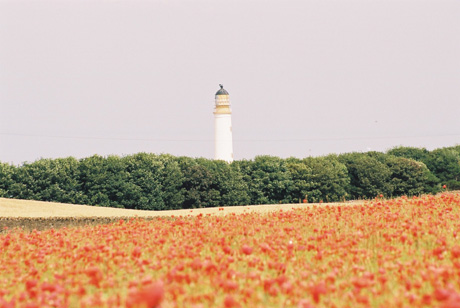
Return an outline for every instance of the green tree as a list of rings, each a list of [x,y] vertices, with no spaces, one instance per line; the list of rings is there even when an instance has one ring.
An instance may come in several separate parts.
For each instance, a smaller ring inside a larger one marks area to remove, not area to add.
[[[249,204],[249,197],[247,191],[247,184],[243,181],[243,177],[237,166],[232,167],[234,165],[221,160],[212,160],[201,158],[197,158],[196,162],[208,170],[212,175],[212,187],[216,189],[220,193],[219,202],[220,206]]]
[[[183,175],[184,175],[184,179],[182,187],[185,192],[185,199],[183,204],[183,208],[198,208],[219,206],[221,201],[221,194],[216,184],[215,174],[214,174],[205,166],[197,162],[197,159],[193,159],[188,157],[179,157],[178,161]]]
[[[339,161],[345,164],[350,179],[349,192],[352,199],[365,198],[373,198],[380,194],[388,195],[392,195],[392,187],[390,183],[390,178],[391,172],[388,166],[377,159],[374,153],[369,154],[365,153],[347,153],[339,156]]]
[[[460,154],[460,143],[459,145],[448,147],[446,147],[446,149],[453,150]]]
[[[13,176],[17,171],[17,167],[14,166],[6,163],[1,163],[0,161],[0,197],[10,197],[8,198],[15,197],[12,193],[11,194],[10,188],[14,182],[13,177]]]
[[[253,205],[258,204],[266,204],[270,203],[269,199],[265,196],[263,191],[259,188],[263,186],[262,180],[258,177],[253,177],[253,168],[254,160],[239,160],[233,162],[232,165],[233,168],[237,168],[240,172],[242,176],[242,180],[247,184],[247,194],[249,197],[249,203]]]
[[[291,179],[292,179],[291,194],[292,199],[295,203],[297,201],[300,202],[306,198],[313,186],[312,183],[312,169],[306,165],[304,161],[300,160],[301,159],[291,157],[286,160],[286,165],[289,171]]]
[[[426,164],[429,170],[440,180],[441,184],[446,184],[449,189],[460,189],[460,153],[454,148],[439,148],[441,149],[436,149],[430,152],[428,157],[426,160]]]
[[[343,199],[348,197],[347,188],[350,182],[346,166],[338,160],[337,156],[333,155],[322,157],[309,157],[302,160],[312,171],[311,186],[308,196],[308,202],[317,202],[321,200],[330,202],[343,200]]]
[[[153,210],[165,210],[170,208],[164,203],[163,176],[164,162],[159,159],[157,155],[145,153],[139,153],[134,155],[126,156],[122,158],[123,168],[126,176],[118,187],[120,196],[118,202],[126,208],[132,209]]]
[[[402,157],[407,158],[426,163],[426,161],[429,155],[429,151],[425,148],[409,147],[408,147],[401,146],[390,149],[387,153],[387,154],[399,157]]]
[[[251,204],[267,204],[283,202],[283,203],[292,202],[291,193],[293,182],[285,161],[278,157],[265,155],[263,156],[258,156],[252,161],[245,161],[233,162],[242,172],[244,180],[247,182],[249,189],[248,193],[251,199]]]
[[[425,192],[430,180],[430,172],[424,163],[402,157],[396,157],[388,154],[387,160],[387,164],[391,172],[390,176],[391,180],[390,182],[392,186],[393,196],[410,195],[408,196],[419,195]]]
[[[17,198],[26,199],[48,201],[52,201],[68,203],[79,203],[83,197],[78,182],[78,168],[79,162],[75,158],[69,157],[70,158],[50,159],[41,159],[31,163],[26,163],[19,167],[12,176],[14,182],[9,189],[10,194]]]
[[[124,207],[122,204],[123,196],[128,177],[128,173],[125,169],[124,163],[119,156],[112,155],[105,158],[99,155],[95,155],[81,160],[79,169],[80,173],[79,181],[80,181],[82,188],[82,192],[86,195],[88,204],[110,207]],[[130,188],[133,189],[132,185]]]
[[[163,166],[161,170],[161,174],[162,194],[164,203],[166,208],[171,209],[181,209],[184,201],[185,201],[185,188],[184,190],[183,185],[185,178],[182,172],[177,158],[171,155],[167,154],[163,154],[157,157],[162,162]]]

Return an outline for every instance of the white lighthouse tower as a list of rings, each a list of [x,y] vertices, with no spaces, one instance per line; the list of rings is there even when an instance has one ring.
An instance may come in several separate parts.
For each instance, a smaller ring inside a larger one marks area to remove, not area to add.
[[[215,122],[215,160],[223,160],[229,162],[229,163],[233,161],[233,151],[232,134],[231,113],[230,104],[229,93],[224,89],[222,84],[220,84],[220,88],[215,95],[215,108],[214,112]]]

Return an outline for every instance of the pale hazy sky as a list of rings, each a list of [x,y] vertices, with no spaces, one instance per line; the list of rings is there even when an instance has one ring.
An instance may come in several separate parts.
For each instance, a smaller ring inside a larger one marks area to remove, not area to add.
[[[67,1],[48,1],[0,0],[0,161],[18,164],[43,157],[48,158],[149,152],[213,158],[213,113],[214,95],[222,82],[231,97],[235,159],[251,158],[260,154],[303,157],[345,152],[374,150],[383,151],[398,145],[421,146],[429,149],[460,144],[460,0],[431,0],[310,0],[294,1],[284,0],[242,1],[220,0],[106,1],[97,0]]]

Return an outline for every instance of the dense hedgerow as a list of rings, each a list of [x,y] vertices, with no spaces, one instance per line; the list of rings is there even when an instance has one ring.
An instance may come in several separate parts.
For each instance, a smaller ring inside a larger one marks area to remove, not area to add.
[[[180,157],[142,153],[120,157],[112,155],[105,157],[96,155],[78,160],[74,158],[42,159],[19,166],[0,163],[0,197],[117,207],[131,209],[162,210],[236,205],[299,202],[327,202],[374,197],[381,194],[386,196],[417,195],[441,191],[441,185],[447,185],[448,189],[460,189],[460,146],[431,150],[407,147],[394,148],[386,153],[374,152],[331,155],[322,157],[292,158],[283,159],[271,156],[259,156],[251,160],[241,160],[230,163],[200,158]]]

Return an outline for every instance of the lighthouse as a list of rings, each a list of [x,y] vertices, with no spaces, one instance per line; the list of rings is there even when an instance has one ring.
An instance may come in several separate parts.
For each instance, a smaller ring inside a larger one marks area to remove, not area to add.
[[[214,112],[215,124],[215,160],[223,160],[229,163],[233,161],[233,149],[232,134],[231,113],[230,104],[229,93],[224,89],[222,84],[220,84],[220,89],[216,92],[215,97],[215,108]]]

